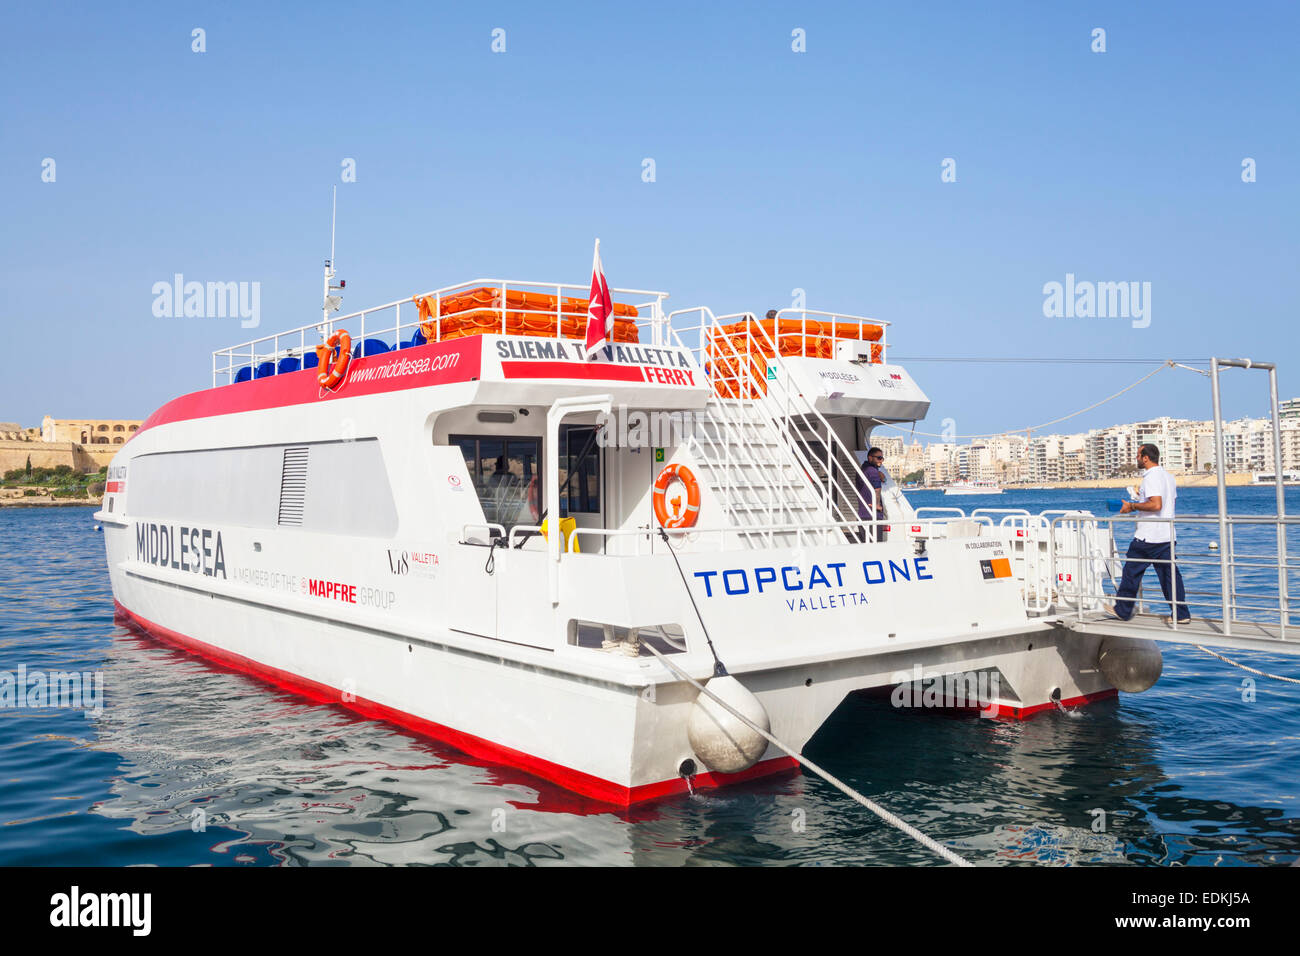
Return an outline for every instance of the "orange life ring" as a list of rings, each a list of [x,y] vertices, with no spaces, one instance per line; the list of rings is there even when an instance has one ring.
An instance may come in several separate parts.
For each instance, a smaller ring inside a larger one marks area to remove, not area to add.
[[[670,463],[663,468],[654,483],[652,500],[655,517],[661,526],[667,529],[692,527],[697,520],[701,498],[699,484],[692,472],[684,466],[676,463]],[[670,516],[666,508],[665,499],[667,488],[674,479],[681,481],[686,490],[687,500],[685,508],[679,515]]]
[[[321,387],[331,390],[343,380],[351,355],[351,339],[347,330],[338,330],[329,337],[325,344],[316,346],[319,367],[318,380]],[[329,365],[331,354],[338,349],[338,357]]]

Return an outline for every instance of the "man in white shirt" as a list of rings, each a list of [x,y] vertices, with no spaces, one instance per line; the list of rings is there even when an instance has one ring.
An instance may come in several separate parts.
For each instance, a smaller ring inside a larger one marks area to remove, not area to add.
[[[1117,589],[1114,614],[1124,620],[1129,620],[1134,612],[1134,599],[1147,566],[1154,564],[1165,600],[1170,601],[1172,610],[1179,623],[1187,623],[1191,621],[1181,575],[1171,560],[1171,548],[1174,537],[1176,482],[1159,464],[1159,449],[1153,444],[1143,444],[1138,451],[1138,464],[1144,471],[1137,501],[1125,501],[1120,513],[1139,512],[1149,516],[1138,521],[1134,537],[1128,549],[1120,583]],[[1171,598],[1171,569],[1177,598]]]

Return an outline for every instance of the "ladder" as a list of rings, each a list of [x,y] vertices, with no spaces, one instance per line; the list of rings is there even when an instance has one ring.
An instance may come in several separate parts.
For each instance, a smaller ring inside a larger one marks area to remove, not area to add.
[[[714,488],[719,490],[731,523],[739,529],[754,528],[741,537],[750,542],[787,543],[795,532],[771,534],[757,530],[760,524],[856,524],[869,506],[862,489],[869,488],[855,457],[821,413],[797,387],[772,340],[751,312],[717,317],[705,306],[669,314],[669,334],[676,344],[693,352],[714,389],[700,438],[689,445]],[[831,536],[839,543],[874,534],[869,524],[865,529],[841,528]],[[679,328],[670,323],[675,316],[699,312],[700,325]],[[744,331],[723,327],[725,320],[734,320]],[[682,340],[695,334],[695,345]]]
[[[775,421],[753,400],[712,398],[685,442],[701,473],[700,477],[721,500],[727,523],[736,529],[742,542],[749,547],[793,546],[799,533],[794,530],[774,530],[782,526],[824,526],[839,520],[826,508],[824,496],[814,480],[790,449]],[[844,540],[837,534],[833,540]]]

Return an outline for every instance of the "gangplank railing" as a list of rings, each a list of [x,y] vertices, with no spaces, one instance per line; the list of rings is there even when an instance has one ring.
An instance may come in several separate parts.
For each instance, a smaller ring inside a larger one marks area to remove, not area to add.
[[[1300,566],[1288,556],[1300,552],[1300,517],[1270,515],[1256,516],[1221,513],[1216,515],[1182,517],[1157,523],[1174,526],[1169,558],[1140,560],[1167,573],[1171,592],[1167,597],[1148,575],[1134,605],[1133,625],[1178,629],[1182,617],[1207,620],[1226,637],[1245,623],[1265,628],[1284,641],[1297,625],[1289,600]],[[1113,572],[1101,576],[1088,573],[1087,566],[1096,560],[1083,540],[1081,527],[1071,528],[1069,516],[1051,517],[1052,537],[1061,543],[1051,551],[1052,576],[1073,575],[1075,582],[1071,589],[1075,602],[1068,614],[1080,622],[1088,618],[1088,605],[1110,605],[1117,599],[1117,586],[1127,557],[1117,555],[1109,561]],[[1115,540],[1131,538],[1140,526],[1154,519],[1118,516],[1089,516],[1098,527],[1109,527]],[[1185,602],[1175,613],[1168,599],[1176,599],[1176,576],[1183,579]],[[1142,610],[1170,607],[1169,622],[1151,615],[1139,616]]]

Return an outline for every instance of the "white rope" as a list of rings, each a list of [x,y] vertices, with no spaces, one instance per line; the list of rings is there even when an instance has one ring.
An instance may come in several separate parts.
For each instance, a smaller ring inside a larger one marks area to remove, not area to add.
[[[1151,372],[1117,392],[1097,402],[1062,417],[1030,427],[1005,430],[996,433],[952,435],[916,431],[912,428],[912,433],[949,440],[958,438],[973,439],[996,437],[1023,432],[1034,432],[1078,416],[1092,410],[1117,398],[1140,385],[1164,369],[1173,367],[1179,363],[1167,360]],[[871,419],[875,424],[904,430],[902,426],[876,419]]]
[[[931,838],[889,811],[875,803],[815,764],[755,724],[674,664],[661,652],[644,641],[642,645],[652,652],[673,672],[710,698],[751,729],[758,733],[798,762],[891,825],[897,828],[943,858],[960,867],[972,867],[972,863]]]
[[[892,362],[991,364],[1062,364],[1085,365],[1117,365],[1132,364],[1147,365],[1168,361],[1164,359],[1144,358],[1097,358],[1075,357],[993,357],[949,356],[890,356]],[[1197,364],[1208,364],[1208,360],[1190,359],[1176,364],[1191,366]]]
[[[1280,681],[1296,684],[1300,684],[1300,679],[1277,675],[1269,673],[1253,668],[1230,659],[1208,648],[1198,644],[1192,645],[1208,654],[1228,664],[1258,675]]]

